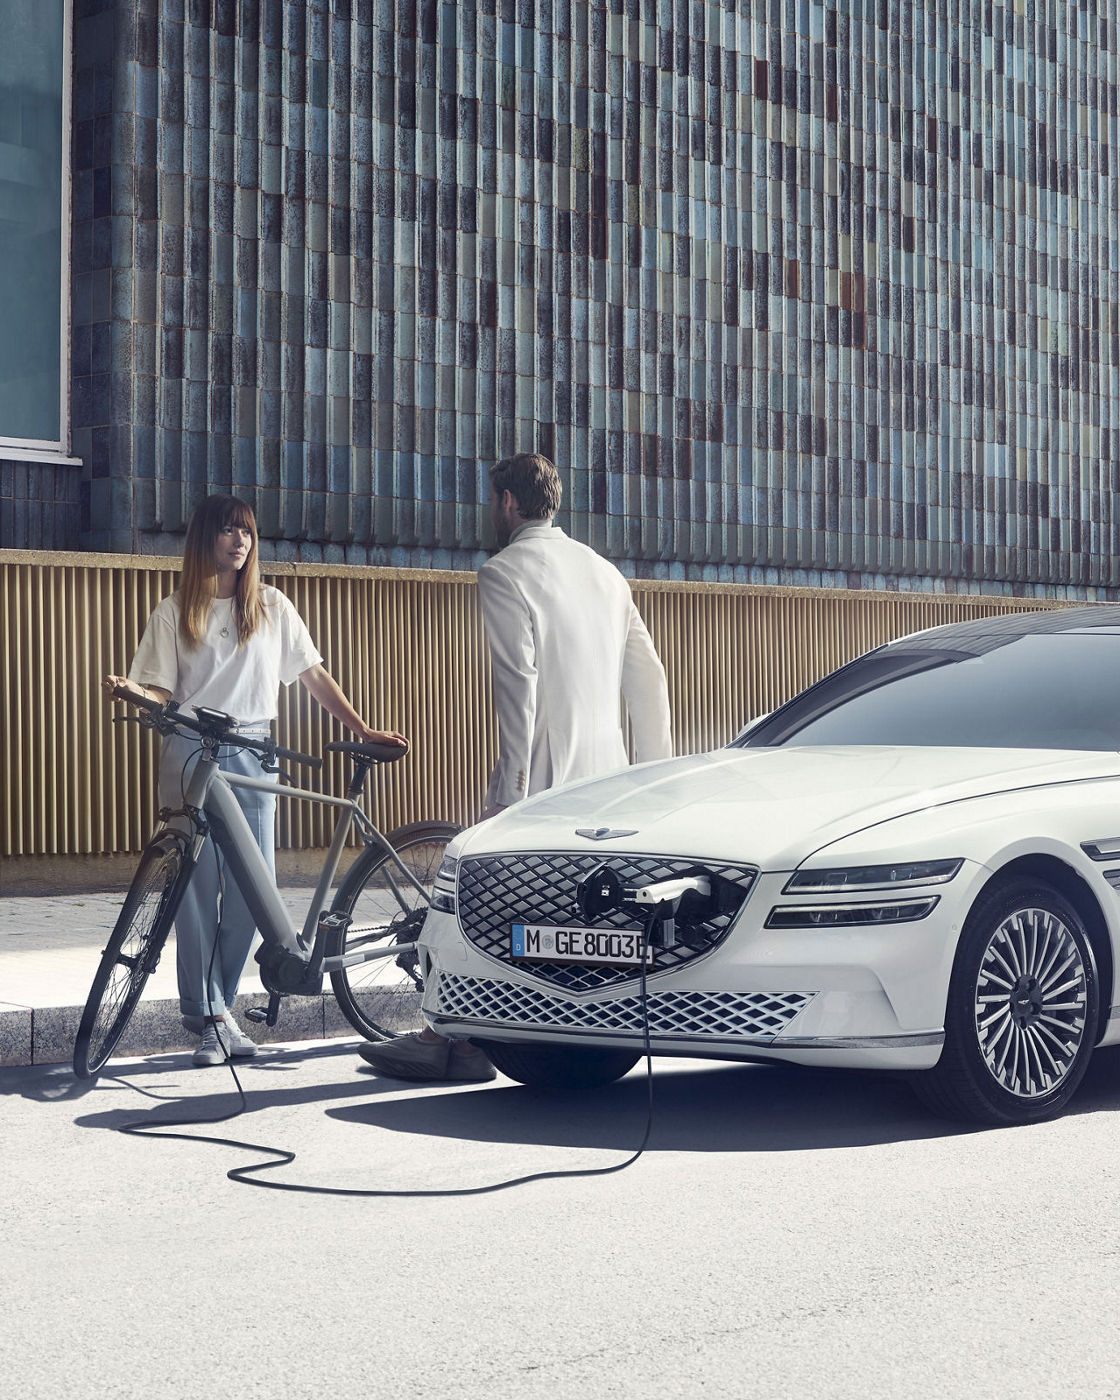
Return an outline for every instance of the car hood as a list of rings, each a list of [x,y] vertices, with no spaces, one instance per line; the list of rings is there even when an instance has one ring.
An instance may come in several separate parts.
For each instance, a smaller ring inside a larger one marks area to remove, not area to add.
[[[1013,791],[1120,774],[1120,755],[1115,753],[932,747],[807,747],[730,749],[632,767],[605,777],[564,787],[522,802],[466,833],[459,851],[465,855],[501,850],[600,849],[666,852],[708,859],[747,860],[766,869],[790,869],[814,850],[857,831],[923,809]]]

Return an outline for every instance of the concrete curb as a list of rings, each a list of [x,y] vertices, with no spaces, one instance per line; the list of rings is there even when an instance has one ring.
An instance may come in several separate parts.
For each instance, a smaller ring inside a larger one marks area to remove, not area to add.
[[[33,1008],[0,1001],[0,1067],[70,1063],[83,1006]],[[285,998],[277,1025],[273,1028],[248,1022],[244,1014],[249,1007],[267,1005],[267,996],[240,996],[234,1008],[244,1032],[258,1044],[337,1038],[359,1039],[358,1034],[344,1017],[332,993],[324,993],[316,997]],[[194,1050],[199,1038],[183,1028],[177,999],[144,999],[138,1005],[113,1057],[133,1057]],[[410,1027],[398,1016],[385,1018],[403,1030]]]

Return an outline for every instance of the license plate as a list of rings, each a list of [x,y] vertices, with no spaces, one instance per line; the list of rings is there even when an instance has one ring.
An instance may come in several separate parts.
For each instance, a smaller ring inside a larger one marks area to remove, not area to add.
[[[516,923],[512,925],[511,956],[515,960],[630,966],[640,966],[642,962],[643,929],[606,930],[544,925],[528,925]],[[653,966],[652,949],[647,956],[647,966]]]

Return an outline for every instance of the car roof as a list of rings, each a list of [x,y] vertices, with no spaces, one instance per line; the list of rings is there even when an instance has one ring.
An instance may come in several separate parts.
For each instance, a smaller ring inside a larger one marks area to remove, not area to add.
[[[892,652],[921,652],[942,651],[979,655],[1025,636],[1077,632],[1089,629],[1120,629],[1120,604],[1097,605],[1010,613],[949,624],[908,635],[887,644]]]

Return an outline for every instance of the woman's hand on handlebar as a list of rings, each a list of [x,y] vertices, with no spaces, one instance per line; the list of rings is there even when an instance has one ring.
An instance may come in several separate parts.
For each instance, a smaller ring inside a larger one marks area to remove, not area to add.
[[[171,692],[158,687],[145,687],[132,682],[125,676],[109,674],[104,677],[101,684],[107,700],[111,702],[120,699],[128,699],[127,695],[116,694],[118,690],[135,695],[142,699],[155,702],[162,705],[167,703],[171,698]]]

